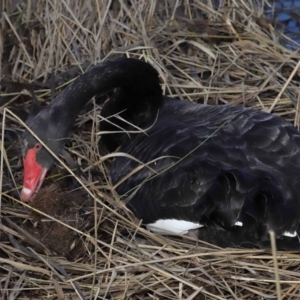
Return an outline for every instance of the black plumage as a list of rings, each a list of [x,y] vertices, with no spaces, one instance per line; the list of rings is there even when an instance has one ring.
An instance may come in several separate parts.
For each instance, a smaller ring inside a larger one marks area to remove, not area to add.
[[[297,191],[300,166],[298,161],[300,145],[300,136],[297,130],[281,118],[265,113],[241,107],[197,105],[165,98],[155,124],[144,134],[140,134],[124,145],[121,151],[127,153],[145,163],[156,159],[155,163],[149,165],[132,176],[116,189],[121,194],[126,194],[142,182],[142,186],[127,205],[136,215],[147,223],[152,223],[161,218],[173,219],[177,217],[202,224],[212,228],[234,230],[236,221],[242,222],[244,228],[248,226],[258,240],[268,240],[270,230],[274,231],[279,238],[286,232],[298,231],[299,223],[300,202]],[[125,157],[120,157],[114,161],[111,176],[115,184],[138,166],[137,162]],[[157,176],[150,168],[162,173]]]
[[[297,249],[300,214],[300,199],[298,192],[300,173],[300,135],[293,126],[279,117],[255,110],[242,107],[198,105],[162,96],[158,75],[150,65],[138,60],[126,58],[103,63],[86,73],[61,93],[57,100],[46,108],[48,119],[56,118],[55,111],[59,109],[68,110],[68,116],[63,122],[68,131],[59,136],[60,144],[53,146],[53,140],[59,139],[56,135],[46,136],[38,129],[43,127],[45,118],[37,116],[30,124],[31,129],[48,144],[55,153],[59,153],[64,144],[61,140],[67,137],[81,108],[95,94],[116,88],[114,94],[102,109],[102,118],[109,118],[100,122],[100,131],[113,132],[102,136],[102,142],[111,152],[121,145],[120,151],[137,158],[117,157],[112,164],[111,175],[113,184],[117,186],[117,191],[124,198],[131,195],[127,207],[146,224],[151,224],[161,219],[178,219],[200,224],[206,226],[201,237],[223,246],[240,246],[253,244],[263,247],[268,246],[269,230],[274,231],[281,248]],[[24,133],[24,156],[36,143],[29,133]],[[49,168],[52,162],[39,160],[37,154],[37,162]],[[135,173],[122,183],[117,183],[137,168]],[[228,238],[220,237],[225,231]],[[137,126],[144,130],[138,132]],[[70,105],[75,101],[77,105]]]

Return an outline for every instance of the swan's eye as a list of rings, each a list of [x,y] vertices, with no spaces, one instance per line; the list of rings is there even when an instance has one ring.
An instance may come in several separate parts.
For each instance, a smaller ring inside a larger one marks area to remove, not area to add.
[[[42,147],[42,145],[38,143],[36,145],[35,143],[34,149],[36,150],[40,150]]]

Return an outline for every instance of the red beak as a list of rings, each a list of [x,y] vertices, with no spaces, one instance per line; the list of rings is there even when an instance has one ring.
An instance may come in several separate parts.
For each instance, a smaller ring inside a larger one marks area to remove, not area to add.
[[[20,194],[21,199],[25,202],[29,202],[33,195],[33,194],[37,192],[41,186],[45,178],[46,174],[48,170],[37,163],[36,158],[37,149],[32,148],[28,150],[24,159],[23,158],[24,172],[24,176],[23,187]]]

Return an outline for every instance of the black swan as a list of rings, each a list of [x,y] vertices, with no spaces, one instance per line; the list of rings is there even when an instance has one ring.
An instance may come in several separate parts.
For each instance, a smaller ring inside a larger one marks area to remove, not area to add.
[[[105,120],[100,122],[100,131],[112,131],[100,138],[110,152],[121,146],[121,151],[129,154],[145,164],[136,172],[117,187],[117,192],[122,195],[133,193],[126,206],[151,230],[163,233],[186,233],[190,230],[202,227],[199,231],[208,241],[224,246],[250,246],[269,247],[269,232],[274,230],[278,247],[284,249],[300,249],[298,238],[300,215],[300,134],[293,126],[281,118],[264,112],[242,107],[200,105],[169,98],[162,95],[158,73],[150,64],[136,59],[121,58],[103,62],[81,76],[57,96],[52,103],[39,112],[27,125],[56,155],[60,153],[64,146],[79,113],[85,105],[95,94],[107,92],[115,89],[111,98],[104,104],[101,115]],[[27,130],[23,136],[24,185],[21,194],[22,201],[29,201],[41,185],[54,159],[47,151]],[[110,175],[114,185],[142,164],[135,160],[125,157],[116,157],[113,163]]]

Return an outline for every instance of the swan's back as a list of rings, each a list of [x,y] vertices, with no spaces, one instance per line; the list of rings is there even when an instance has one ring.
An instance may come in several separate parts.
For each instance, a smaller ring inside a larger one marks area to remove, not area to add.
[[[248,232],[256,242],[268,239],[270,229],[274,230],[278,238],[288,234],[294,236],[299,227],[300,207],[300,199],[298,192],[300,173],[300,135],[294,127],[279,117],[258,111],[239,107],[197,105],[172,99],[164,98],[164,102],[156,119],[147,125],[151,128],[145,134],[141,133],[133,137],[120,149],[146,164],[154,160],[148,167],[144,167],[119,186],[117,190],[121,195],[130,192],[135,192],[127,206],[147,224],[154,223],[159,219],[178,219],[195,222],[210,228],[232,230],[242,230]],[[114,185],[140,165],[132,160],[124,157],[115,159],[111,173]]]

